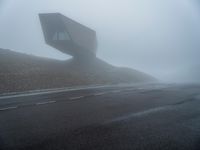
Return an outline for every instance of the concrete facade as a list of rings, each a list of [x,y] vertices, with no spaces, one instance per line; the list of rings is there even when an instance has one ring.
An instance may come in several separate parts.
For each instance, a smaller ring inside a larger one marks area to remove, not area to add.
[[[97,43],[96,32],[93,30],[59,13],[47,13],[43,14],[39,14],[39,16],[44,36],[46,43],[51,46],[62,52],[70,55],[74,57],[75,58],[89,58],[94,57],[96,56],[97,48]]]

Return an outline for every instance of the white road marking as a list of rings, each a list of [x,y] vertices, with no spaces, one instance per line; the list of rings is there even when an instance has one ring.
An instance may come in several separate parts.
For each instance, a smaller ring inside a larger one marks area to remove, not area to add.
[[[56,101],[49,101],[45,102],[41,102],[35,104],[37,105],[43,105],[47,104],[56,103]]]
[[[107,92],[103,92],[101,93],[95,93],[94,96],[99,96],[107,94],[105,93]]]
[[[169,106],[165,106],[161,107],[158,107],[154,108],[139,112],[133,113],[132,114],[120,117],[117,118],[107,122],[105,123],[110,123],[115,122],[122,121],[135,117],[141,117],[151,114],[156,113],[162,111],[170,110],[174,108],[175,107]]]
[[[135,89],[127,89],[123,90],[123,92],[135,92],[137,90]]]
[[[80,99],[86,97],[84,96],[81,96],[77,97],[71,97],[68,99],[72,100],[75,100]]]
[[[14,109],[19,108],[16,106],[14,107],[10,107],[4,108],[0,108],[0,111],[2,111]]]
[[[121,90],[115,90],[110,92],[114,93],[119,93],[123,91]]]
[[[48,89],[36,90],[21,92],[16,92],[1,94],[0,96],[0,100],[3,99],[8,99],[22,97],[34,96],[41,95],[57,93],[66,92],[82,90],[91,89],[107,88],[110,87],[122,87],[120,88],[127,87],[133,87],[133,84],[120,84],[116,85],[98,85],[88,86],[72,87],[56,88]],[[140,84],[134,84],[134,88],[135,87],[138,85],[142,85]]]
[[[107,85],[103,86],[104,85],[98,85],[96,86],[91,86],[79,87],[69,88],[65,87],[67,88],[62,88],[48,89],[40,90],[30,91],[18,93],[12,93],[9,95],[0,95],[0,100],[2,99],[6,99],[15,98],[22,97],[35,96],[48,94],[59,93],[65,92],[76,91],[80,90],[95,89],[107,87],[113,87],[110,85],[111,86]]]

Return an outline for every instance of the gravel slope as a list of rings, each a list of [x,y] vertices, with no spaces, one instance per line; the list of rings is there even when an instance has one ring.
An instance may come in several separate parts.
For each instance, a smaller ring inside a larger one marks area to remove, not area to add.
[[[83,85],[102,84],[132,83],[155,81],[156,79],[146,74],[132,69],[115,67],[97,58],[92,60],[82,61],[78,61],[73,59],[62,61],[34,56],[3,49],[0,49],[0,93],[14,92],[39,89],[54,88]]]

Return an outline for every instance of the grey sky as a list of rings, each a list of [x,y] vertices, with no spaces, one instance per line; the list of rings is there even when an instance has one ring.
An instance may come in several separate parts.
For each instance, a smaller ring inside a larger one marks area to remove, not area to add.
[[[60,59],[65,59],[69,57],[46,45],[43,38],[39,21],[37,14],[47,12],[59,12],[97,31],[98,41],[98,57],[103,59],[114,65],[131,67],[151,74],[163,80],[170,80],[175,74],[177,78],[179,72],[183,72],[189,68],[195,68],[196,66],[200,66],[199,55],[200,57],[200,12],[198,0],[32,0],[0,0],[0,47],[36,55]]]

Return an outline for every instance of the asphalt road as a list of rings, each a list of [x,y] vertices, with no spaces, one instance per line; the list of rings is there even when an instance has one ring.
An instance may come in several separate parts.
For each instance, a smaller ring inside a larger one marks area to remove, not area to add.
[[[133,86],[133,85],[90,88],[75,90],[51,91],[49,92],[13,95],[0,97],[0,150],[162,150],[200,150],[200,85],[153,84],[141,85]]]

